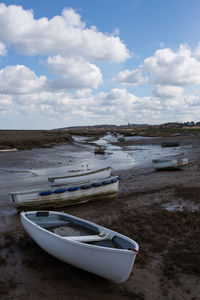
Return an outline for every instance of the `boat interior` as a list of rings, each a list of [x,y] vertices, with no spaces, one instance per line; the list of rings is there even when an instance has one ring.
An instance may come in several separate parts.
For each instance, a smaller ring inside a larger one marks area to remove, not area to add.
[[[90,244],[96,246],[121,249],[129,249],[135,246],[134,240],[132,243],[121,237],[121,236],[110,234],[108,232],[113,232],[105,228],[105,231],[101,232],[97,226],[75,218],[72,216],[60,214],[53,214],[46,211],[36,211],[38,212],[25,213],[25,216],[30,220],[41,227],[55,234],[63,237],[64,239],[74,241]]]

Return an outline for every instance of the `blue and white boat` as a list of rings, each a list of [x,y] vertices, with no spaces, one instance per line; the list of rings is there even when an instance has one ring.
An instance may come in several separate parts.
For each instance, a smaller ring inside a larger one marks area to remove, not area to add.
[[[41,208],[60,207],[77,204],[94,200],[101,200],[110,198],[114,197],[118,190],[120,176],[110,176],[99,180],[95,180],[81,183],[65,185],[57,187],[52,187],[52,186],[48,189],[39,189],[26,191],[16,192],[11,193],[11,197],[14,205],[17,208],[35,208],[39,209]]]

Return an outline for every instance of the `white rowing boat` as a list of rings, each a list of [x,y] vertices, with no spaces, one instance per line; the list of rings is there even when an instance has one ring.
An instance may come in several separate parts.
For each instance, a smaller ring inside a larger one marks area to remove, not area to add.
[[[156,159],[152,160],[153,165],[156,170],[171,170],[180,169],[187,165],[188,163],[188,158],[185,158],[181,159]]]
[[[85,220],[62,212],[44,211],[21,212],[21,221],[25,229],[37,244],[48,253],[61,260],[84,270],[90,272],[114,282],[121,283],[125,281],[129,278],[139,247],[135,241],[121,234],[96,224]]]
[[[52,183],[52,185],[57,185],[70,184],[80,182],[84,182],[92,180],[102,179],[107,177],[111,175],[111,167],[108,167],[104,168],[87,172],[71,175],[52,177],[48,178],[48,181]]]
[[[28,191],[16,192],[11,193],[11,197],[14,205],[17,208],[32,208],[34,207],[39,209],[41,208],[60,207],[64,206],[77,204],[94,200],[101,200],[110,198],[114,197],[118,190],[120,176],[111,176],[100,180],[81,183],[74,185],[64,185],[58,188],[54,187],[50,187],[50,189],[44,190],[45,189],[40,189]]]

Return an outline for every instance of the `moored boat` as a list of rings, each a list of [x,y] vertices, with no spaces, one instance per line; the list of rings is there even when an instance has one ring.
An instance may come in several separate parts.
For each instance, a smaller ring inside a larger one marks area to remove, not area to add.
[[[64,185],[58,188],[52,187],[49,189],[41,189],[26,191],[11,193],[11,197],[14,205],[17,208],[28,208],[32,207],[39,208],[60,207],[64,206],[77,204],[94,200],[101,200],[110,198],[114,197],[118,190],[120,176],[111,176],[100,180],[81,183],[74,185]]]
[[[120,283],[125,281],[129,278],[139,247],[135,241],[123,235],[109,229],[88,221],[62,212],[44,211],[30,211],[21,213],[21,221],[25,229],[37,244],[44,250],[55,257],[65,262],[114,282]]]
[[[176,141],[168,141],[161,143],[161,146],[164,147],[178,147],[180,144],[180,142]]]
[[[13,152],[19,150],[16,148],[9,148],[5,149],[0,149],[0,152],[4,153],[5,152]]]
[[[120,142],[124,142],[125,140],[125,138],[123,137],[119,137],[118,140]]]
[[[101,147],[97,147],[99,148],[95,148],[94,151],[95,154],[105,154],[105,148]]]
[[[52,183],[52,185],[56,185],[71,184],[81,182],[86,182],[91,180],[95,180],[105,178],[111,175],[111,167],[108,167],[104,168],[86,172],[72,175],[68,176],[62,176],[50,177],[49,176],[48,181]]]
[[[180,136],[182,134],[178,133],[175,133],[170,135],[173,137]]]
[[[153,165],[156,170],[171,170],[180,169],[184,167],[184,166],[188,164],[188,158],[179,159],[175,159],[175,158],[173,159],[156,159],[152,160]]]

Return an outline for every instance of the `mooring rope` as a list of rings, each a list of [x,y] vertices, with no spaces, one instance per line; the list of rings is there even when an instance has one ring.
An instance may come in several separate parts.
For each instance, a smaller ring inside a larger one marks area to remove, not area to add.
[[[165,278],[158,272],[154,269],[150,263],[148,262],[147,261],[135,248],[131,248],[129,249],[133,251],[134,252],[136,252],[139,257],[143,260],[148,267],[148,269],[152,272],[170,287],[178,294],[184,299],[186,300],[190,300],[187,298],[177,289]]]

